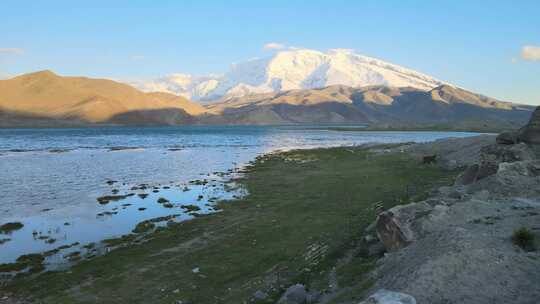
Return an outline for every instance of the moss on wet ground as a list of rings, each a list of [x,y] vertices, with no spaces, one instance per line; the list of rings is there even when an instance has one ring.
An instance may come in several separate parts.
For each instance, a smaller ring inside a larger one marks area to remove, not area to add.
[[[24,227],[24,226],[22,223],[18,222],[11,222],[0,225],[0,233],[8,234],[12,232],[20,229]]]
[[[402,154],[372,155],[362,148],[335,148],[287,152],[260,157],[244,171],[246,176],[237,181],[248,189],[249,195],[236,201],[220,203],[221,212],[180,223],[172,223],[145,236],[145,242],[121,247],[104,256],[81,262],[65,272],[48,272],[35,277],[20,277],[4,288],[11,292],[40,299],[44,303],[173,303],[179,300],[197,303],[243,303],[257,290],[265,291],[272,297],[278,297],[282,286],[300,282],[319,289],[325,287],[328,274],[343,256],[358,244],[364,227],[375,219],[377,209],[409,202],[411,197],[436,186],[449,184],[456,173],[418,164]],[[337,282],[343,285],[366,286],[361,276],[372,267],[372,261],[356,257],[347,264],[339,266],[336,272]],[[124,243],[121,239],[111,240],[119,244],[130,242],[127,236]]]

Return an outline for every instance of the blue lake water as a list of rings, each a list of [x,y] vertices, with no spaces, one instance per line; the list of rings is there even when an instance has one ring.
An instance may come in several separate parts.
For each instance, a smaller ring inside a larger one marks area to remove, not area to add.
[[[0,247],[0,263],[12,262],[21,254],[44,251],[78,242],[82,245],[129,233],[141,221],[174,214],[174,220],[185,220],[194,216],[181,206],[195,205],[200,208],[199,213],[216,212],[211,205],[218,199],[230,199],[242,193],[225,190],[222,182],[227,179],[220,172],[229,173],[264,153],[290,149],[357,145],[366,143],[425,142],[447,137],[465,137],[477,134],[460,132],[349,132],[331,131],[315,126],[180,126],[176,127],[142,128],[119,127],[78,129],[0,129],[0,184],[2,191],[0,198],[0,224],[17,221],[25,224],[24,228],[8,234],[0,234],[0,240],[6,240]],[[101,195],[132,194],[129,198],[102,205],[95,200]],[[166,207],[156,202],[161,196],[172,203]],[[193,185],[192,180],[207,180],[206,184]],[[146,189],[136,188],[142,184],[148,184]],[[138,194],[149,194],[143,200]]]

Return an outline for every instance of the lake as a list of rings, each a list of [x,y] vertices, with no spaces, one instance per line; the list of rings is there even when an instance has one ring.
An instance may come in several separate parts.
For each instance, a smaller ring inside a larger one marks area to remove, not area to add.
[[[424,142],[449,137],[465,137],[477,134],[460,132],[398,132],[332,131],[316,126],[177,126],[153,128],[118,127],[75,129],[0,129],[0,184],[2,188],[0,199],[0,225],[10,222],[20,222],[24,225],[22,229],[0,235],[0,263],[12,262],[22,254],[49,251],[48,266],[63,265],[73,251],[83,251],[88,254],[100,254],[103,248],[94,244],[102,240],[130,233],[140,222],[160,218],[152,222],[152,226],[166,225],[167,221],[182,221],[204,213],[220,212],[213,204],[220,199],[231,199],[245,194],[243,190],[227,182],[241,167],[259,155],[273,151],[306,148],[358,145],[368,143]],[[97,198],[110,195],[99,203]]]

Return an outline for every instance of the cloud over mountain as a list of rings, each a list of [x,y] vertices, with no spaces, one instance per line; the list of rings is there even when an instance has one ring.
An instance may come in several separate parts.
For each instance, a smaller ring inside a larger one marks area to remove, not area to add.
[[[275,42],[271,42],[264,45],[263,48],[265,50],[275,50],[284,49],[285,47],[285,45],[280,43]]]
[[[535,46],[527,45],[529,46],[524,46],[522,49],[521,55],[522,59],[530,61],[540,61],[540,46]]]

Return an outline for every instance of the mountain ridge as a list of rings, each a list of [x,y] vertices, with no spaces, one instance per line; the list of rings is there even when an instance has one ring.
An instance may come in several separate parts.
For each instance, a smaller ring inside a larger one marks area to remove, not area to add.
[[[339,123],[352,124],[356,123],[394,125],[443,124],[459,124],[463,122],[494,125],[509,127],[518,126],[528,119],[534,107],[503,102],[448,85],[441,85],[428,91],[407,87],[401,88],[382,86],[371,86],[356,88],[340,85],[335,85],[322,88],[307,90],[291,90],[283,92],[254,95],[232,98],[206,106],[209,113],[220,119],[222,123],[256,124],[261,123]]]
[[[186,74],[174,74],[147,82],[136,82],[132,84],[144,91],[162,91],[177,94],[193,100],[203,101],[211,101],[254,94],[277,92],[295,89],[311,89],[341,84],[354,87],[373,85],[383,85],[401,87],[411,87],[428,90],[445,83],[428,75],[381,60],[355,53],[352,49],[332,49],[326,52],[307,49],[294,49],[276,52],[272,57],[253,59],[231,65],[229,71],[221,75],[214,74],[199,77]]]
[[[144,93],[129,85],[105,79],[96,79],[84,77],[62,77],[51,71],[40,71],[0,81],[0,127],[31,126],[152,125],[207,124],[239,125],[244,124],[361,124],[409,127],[423,125],[445,124],[448,128],[475,129],[479,126],[495,126],[499,128],[513,128],[521,125],[528,120],[533,107],[504,102],[445,84],[426,90],[410,87],[394,87],[382,85],[355,87],[335,85],[312,89],[297,89],[232,97],[204,106],[172,94],[161,92]]]

